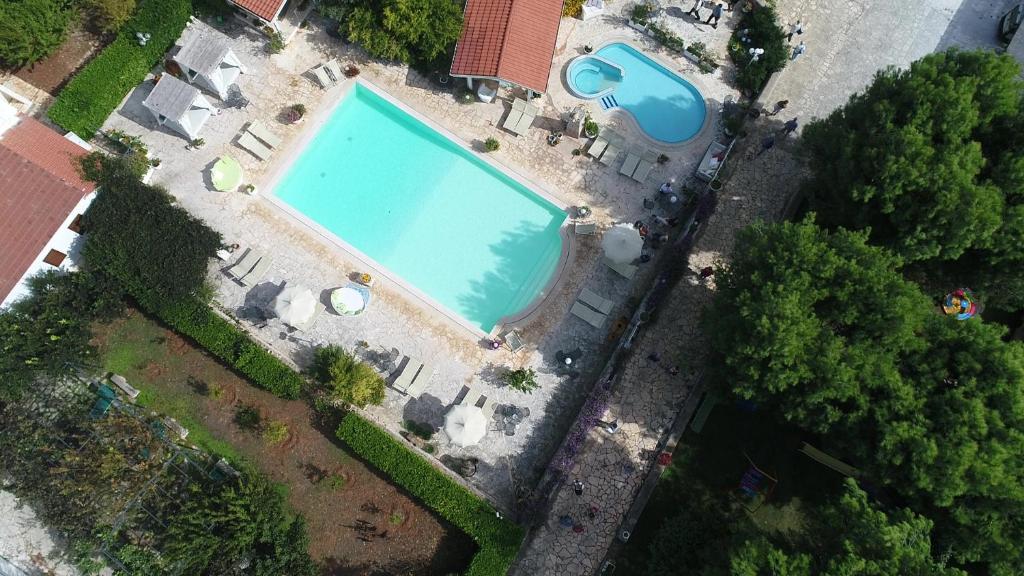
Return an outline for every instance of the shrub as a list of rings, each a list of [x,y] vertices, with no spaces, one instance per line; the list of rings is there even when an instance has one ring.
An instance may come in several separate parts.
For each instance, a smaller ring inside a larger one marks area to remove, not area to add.
[[[144,0],[132,18],[121,29],[117,38],[73,78],[60,94],[48,112],[49,118],[65,129],[73,132],[86,139],[91,138],[128,92],[141,82],[179,36],[190,16],[191,6],[189,0]],[[152,36],[145,46],[140,46],[135,36],[135,31],[147,32]]]
[[[563,5],[562,16],[565,17],[571,17],[575,18],[580,16],[582,13],[582,7],[586,0],[565,0]]]
[[[354,8],[345,11],[346,24],[342,27],[347,31],[348,39],[359,44],[373,57],[404,62],[430,62],[446,54],[458,40],[462,27],[462,5],[452,0],[382,0],[378,2],[356,2]]]
[[[490,137],[485,140],[484,145],[486,151],[491,152],[496,151],[500,148],[500,144],[498,140],[493,137]]]
[[[75,13],[72,4],[63,0],[21,0],[0,2],[0,63],[8,67],[16,68],[30,64],[45,58],[64,41],[66,29]]]
[[[584,124],[584,131],[587,136],[594,137],[598,135],[600,129],[598,124],[588,115],[585,119]]]
[[[683,39],[670,30],[655,23],[651,23],[649,29],[652,33],[654,38],[672,52],[682,52],[685,47],[685,43]]]
[[[287,438],[289,433],[287,425],[283,422],[279,421],[272,421],[265,428],[262,435],[264,440],[270,444],[279,444]]]
[[[646,24],[649,18],[655,9],[654,5],[647,2],[640,2],[633,6],[630,12],[630,18],[635,22],[641,24]]]
[[[188,298],[178,301],[149,306],[140,301],[143,306],[177,332],[189,337],[212,354],[227,363],[255,385],[283,398],[294,399],[299,397],[304,382],[301,376],[270,352],[251,340],[243,331],[218,315],[206,305],[194,298]]]
[[[257,406],[248,404],[241,404],[236,410],[234,417],[234,421],[241,429],[249,431],[256,431],[261,427],[262,416]]]
[[[136,0],[85,0],[84,4],[86,9],[91,16],[95,27],[102,32],[107,33],[113,32],[120,28],[131,16],[136,8]]]
[[[530,393],[540,386],[536,381],[536,372],[531,368],[521,368],[519,369],[506,371],[502,377],[503,382],[508,386],[522,392]]]
[[[495,510],[486,502],[404,446],[392,436],[354,413],[347,413],[337,431],[338,437],[351,449],[444,518],[475,540],[479,547],[466,574],[470,576],[495,576],[505,574],[514,559],[523,538],[523,530],[518,526],[497,516]]]
[[[284,49],[285,45],[284,40],[280,33],[274,30],[268,31],[269,41],[267,47],[268,52],[272,54],[280,53]]]
[[[333,400],[357,406],[362,408],[369,404],[381,404],[384,399],[385,382],[376,371],[366,363],[360,361],[339,346],[332,345],[318,348],[314,354],[313,372],[317,380],[330,388],[329,394]]]
[[[778,24],[776,12],[771,6],[766,5],[758,8],[745,15],[729,43],[728,49],[730,56],[737,68],[737,83],[741,90],[750,95],[755,95],[760,92],[772,74],[782,69],[786,64],[789,55],[784,31]],[[764,52],[756,62],[751,63],[750,47],[762,48]]]
[[[428,424],[418,422],[410,420],[404,420],[402,426],[409,432],[416,436],[425,440],[430,440],[434,433],[433,427]]]

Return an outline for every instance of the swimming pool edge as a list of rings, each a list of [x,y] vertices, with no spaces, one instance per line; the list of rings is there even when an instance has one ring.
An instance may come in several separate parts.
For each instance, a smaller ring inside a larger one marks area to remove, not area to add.
[[[298,139],[288,146],[286,154],[279,154],[267,171],[260,188],[268,192],[259,196],[279,213],[310,231],[326,243],[338,249],[357,264],[368,268],[397,287],[397,292],[405,298],[419,303],[445,324],[467,330],[476,338],[494,338],[510,324],[522,325],[536,314],[564,280],[565,272],[573,261],[575,240],[571,230],[569,204],[538,181],[509,166],[475,150],[468,142],[423,114],[413,109],[367,79],[358,78],[346,80],[329,90],[328,102],[312,114],[306,126],[302,128]],[[563,212],[563,218],[559,226],[560,256],[555,268],[542,289],[523,309],[499,319],[488,332],[438,301],[298,210],[276,195],[276,189],[293,165],[303,154],[356,84],[362,86],[465,150],[492,168],[512,179],[531,193]]]

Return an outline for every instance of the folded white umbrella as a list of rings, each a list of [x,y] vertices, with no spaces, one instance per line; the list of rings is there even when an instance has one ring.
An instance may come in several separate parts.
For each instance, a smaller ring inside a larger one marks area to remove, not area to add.
[[[451,409],[445,417],[444,431],[454,444],[464,447],[476,444],[483,438],[487,430],[487,420],[480,408],[472,406],[459,405]]]
[[[316,304],[316,299],[310,290],[300,285],[291,285],[282,290],[274,300],[273,309],[276,315],[282,322],[291,326],[304,323],[312,317]]]
[[[644,241],[638,230],[629,224],[619,224],[607,231],[602,238],[602,247],[607,258],[618,264],[629,264],[641,256]]]

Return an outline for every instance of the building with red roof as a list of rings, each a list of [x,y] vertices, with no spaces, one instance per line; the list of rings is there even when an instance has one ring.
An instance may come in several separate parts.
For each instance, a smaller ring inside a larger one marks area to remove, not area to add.
[[[465,7],[463,29],[457,45],[451,69],[450,76],[467,78],[471,88],[473,79],[492,80],[521,87],[540,94],[546,91],[562,13],[563,0],[468,0]]]
[[[268,27],[281,35],[282,40],[287,43],[298,30],[298,25],[312,9],[316,2],[308,2],[304,3],[299,0],[227,0],[229,4],[236,7],[238,16],[250,24],[261,30]]]
[[[85,147],[65,138],[33,118],[20,116],[17,123],[0,134],[0,307],[27,295],[26,279],[46,269],[75,270],[80,246],[79,220],[95,196],[95,185],[82,180],[75,161],[89,152]]]

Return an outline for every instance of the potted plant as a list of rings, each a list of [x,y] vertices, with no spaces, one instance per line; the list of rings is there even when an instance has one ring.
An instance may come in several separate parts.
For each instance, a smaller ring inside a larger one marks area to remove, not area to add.
[[[588,115],[584,121],[584,132],[587,138],[596,138],[599,133],[599,127],[597,123]]]
[[[649,19],[654,10],[654,6],[646,2],[641,2],[633,6],[630,12],[629,26],[641,32],[646,32],[649,23]]]
[[[257,189],[254,184],[249,183],[242,187],[243,192],[250,196],[255,194]]]
[[[709,184],[709,188],[714,191],[717,192],[721,190],[723,186],[722,181],[716,177]]]
[[[299,103],[291,105],[286,113],[287,119],[292,123],[299,123],[303,118],[307,111],[304,104]]]
[[[591,213],[591,209],[585,205],[581,205],[583,206],[578,206],[576,210],[578,218],[584,218],[588,217]]]
[[[657,163],[661,165],[666,164],[670,159],[667,155],[663,154],[660,154],[657,159]]]
[[[152,168],[156,169],[157,168],[161,165],[161,159],[155,157],[149,160],[149,164]]]
[[[500,147],[498,140],[493,137],[489,137],[484,143],[485,151],[490,152],[497,151]]]
[[[202,148],[205,144],[205,140],[202,138],[196,138],[191,141],[189,145],[191,149],[198,149]]]
[[[359,75],[360,69],[356,66],[349,64],[344,68],[343,73],[346,78],[352,78]]]

